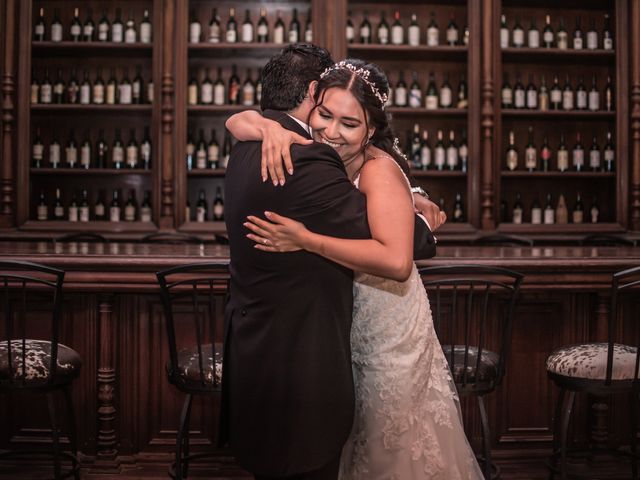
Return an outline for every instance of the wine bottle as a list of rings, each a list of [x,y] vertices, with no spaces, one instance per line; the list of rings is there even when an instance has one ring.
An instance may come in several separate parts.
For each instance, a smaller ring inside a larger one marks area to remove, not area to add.
[[[413,129],[413,135],[411,138],[409,155],[410,163],[411,168],[421,168],[420,157],[421,141],[419,124],[415,122]]]
[[[151,169],[151,153],[152,151],[151,140],[149,132],[149,126],[145,126],[144,135],[142,142],[140,145],[140,159],[142,163],[142,168],[146,170]]]
[[[508,73],[505,72],[503,75],[503,83],[501,89],[501,103],[503,109],[513,108],[513,90],[509,82],[508,77]]]
[[[105,92],[105,96],[106,104],[113,105],[118,101],[118,92],[117,81],[115,75],[115,68],[111,68],[110,72],[110,76],[106,86]]]
[[[524,86],[521,82],[521,77],[519,73],[516,76],[516,81],[514,87],[514,107],[517,109],[524,109],[526,106],[526,92]]]
[[[411,20],[407,32],[407,38],[409,46],[418,46],[420,43],[420,28],[417,20],[417,16],[414,12],[411,16]]]
[[[440,94],[439,98],[440,102],[440,107],[445,108],[452,108],[452,91],[451,87],[449,83],[449,77],[448,72],[444,74],[443,82],[440,88]]]
[[[516,192],[516,198],[513,209],[512,214],[512,222],[515,224],[521,224],[523,221],[523,207],[521,199],[521,194]]]
[[[383,10],[381,13],[381,19],[378,25],[377,30],[377,39],[379,44],[385,45],[389,44],[389,33],[390,31],[389,26],[386,20],[386,12]]]
[[[371,25],[368,18],[368,12],[364,10],[363,15],[363,19],[360,25],[359,30],[360,43],[365,44],[370,44],[372,41],[372,32]]]
[[[32,77],[30,91],[30,104],[36,104],[40,103],[40,84],[36,76],[35,69],[36,68],[32,67]]]
[[[311,13],[311,9],[309,9],[305,26],[304,38],[304,42],[309,43],[313,43],[313,25]]]
[[[120,135],[120,130],[119,128],[115,130],[115,139],[112,148],[112,160],[113,168],[117,169],[121,169],[123,167],[124,159],[124,147],[121,140]]]
[[[550,148],[548,144],[547,136],[545,135],[543,139],[543,144],[541,149],[540,160],[540,164],[539,169],[544,172],[550,171],[549,170],[552,153]]]
[[[137,214],[137,202],[135,193],[135,189],[130,189],[128,199],[125,205],[124,212],[124,220],[131,222],[136,220]]]
[[[124,26],[121,20],[121,9],[116,7],[116,15],[113,23],[111,26],[111,38],[112,42],[116,43],[120,43],[124,41]]]
[[[615,100],[611,78],[610,74],[607,78],[607,82],[604,93],[604,104],[605,110],[610,112],[615,110]]]
[[[246,79],[242,87],[242,105],[247,106],[251,106],[255,105],[255,85],[252,79],[251,71],[248,67]]]
[[[515,24],[512,33],[512,43],[514,47],[519,48],[524,46],[524,30],[520,24],[520,20],[517,15],[515,18]]]
[[[58,141],[54,132],[52,141],[49,146],[49,162],[51,168],[57,168],[60,166],[61,154],[61,147]]]
[[[213,212],[213,221],[224,221],[224,202],[221,187],[217,186],[212,208]]]
[[[40,7],[38,17],[34,26],[34,41],[44,41],[46,33],[46,24],[44,14],[44,8]]]
[[[509,131],[509,143],[507,147],[506,154],[506,165],[509,170],[513,171],[517,169],[519,161],[518,158],[518,152],[517,148],[515,144],[515,135],[513,131]]]
[[[549,92],[546,85],[545,76],[541,74],[541,82],[540,87],[538,93],[538,106],[539,110],[544,111],[548,111],[550,107],[550,101]]]
[[[187,138],[186,153],[186,160],[187,170],[191,171],[194,166],[195,148],[195,143],[191,134],[189,133]]]
[[[80,147],[80,168],[87,169],[91,168],[92,162],[92,150],[90,141],[89,136],[89,131],[87,130],[84,134],[84,138],[82,143]]]
[[[557,156],[557,168],[561,173],[569,169],[569,156],[568,151],[565,144],[564,137],[564,133],[560,133],[560,143],[558,147]]]
[[[542,209],[539,203],[537,198],[534,198],[531,208],[531,223],[534,224],[542,224]]]
[[[504,49],[509,47],[509,30],[506,21],[506,16],[502,13],[500,20],[500,48]]]
[[[584,207],[582,202],[581,193],[578,191],[575,205],[572,214],[572,222],[575,224],[582,224],[584,220]]]
[[[216,130],[212,128],[211,133],[211,138],[207,147],[207,160],[208,168],[213,169],[218,168],[219,158],[219,145],[217,139]]]
[[[608,131],[606,137],[606,143],[604,147],[604,170],[607,172],[613,172],[615,169],[615,150],[612,139],[612,135],[610,131]]]
[[[221,26],[219,17],[217,12],[217,8],[212,8],[212,13],[209,25],[208,42],[217,44],[221,42]],[[258,26],[258,30],[260,33],[260,23]]]
[[[577,132],[576,137],[576,143],[573,149],[572,154],[573,166],[575,170],[579,172],[583,170],[584,166],[584,149],[581,143],[581,137],[580,132]]]
[[[71,129],[69,139],[65,148],[65,157],[66,167],[71,168],[76,168],[78,161],[78,156],[77,145],[75,141],[73,129],[72,131]]]
[[[196,44],[200,42],[201,34],[201,25],[197,17],[195,10],[191,10],[190,16],[189,31],[189,43]]]
[[[79,96],[80,104],[87,105],[91,103],[92,99],[91,97],[92,89],[89,79],[89,74],[87,69],[84,69],[84,77],[82,82],[79,88]]]
[[[227,167],[232,147],[231,136],[227,130],[224,137],[222,153],[221,160],[218,167],[226,169]]]
[[[213,90],[213,83],[211,79],[210,72],[210,66],[206,71],[205,77],[202,83],[200,91],[200,103],[206,105],[212,104],[214,95]],[[197,92],[197,85],[196,90]]]
[[[529,48],[540,48],[540,32],[536,26],[536,22],[535,17],[532,16],[531,19],[530,27],[528,31],[527,40],[527,44]]]
[[[151,222],[152,220],[151,196],[151,192],[147,190],[144,194],[143,201],[140,208],[140,222]]]
[[[54,10],[54,14],[51,26],[51,42],[61,42],[63,39],[63,27],[59,17],[59,11],[56,7]]]
[[[195,72],[192,72],[188,85],[187,90],[187,105],[197,105],[198,101],[198,97],[199,87]]]
[[[597,85],[595,73],[592,78],[592,87],[588,95],[588,107],[590,111],[598,111],[600,108],[600,94]]]
[[[589,153],[589,165],[592,171],[596,172],[600,170],[602,165],[601,158],[601,153],[597,141],[596,135],[594,135],[593,138]]]
[[[547,200],[546,205],[544,211],[544,224],[554,224],[555,222],[555,211],[552,204],[552,199],[551,194],[547,194]]]
[[[430,21],[427,27],[427,46],[439,46],[439,28],[437,22],[435,18],[435,12],[431,11],[430,17]]]
[[[152,25],[149,14],[149,12],[146,8],[144,11],[142,23],[141,21],[140,26],[140,42],[146,44],[152,43]]]
[[[568,224],[568,212],[564,195],[560,194],[556,207],[555,212],[555,223],[560,224]]]
[[[154,95],[154,88],[153,79],[149,77],[149,80],[147,84],[146,93],[146,100],[149,104],[153,103]]]
[[[435,82],[435,77],[433,72],[429,72],[429,81],[425,97],[425,105],[426,109],[431,110],[437,110],[439,102],[439,97],[437,89]]]
[[[88,199],[88,193],[86,189],[82,189],[81,202],[79,208],[79,222],[89,222],[90,218],[89,204]]]
[[[241,27],[241,41],[244,43],[250,43],[254,41],[254,28],[250,18],[250,10],[246,8],[245,15],[245,19]]]
[[[98,24],[98,41],[103,42],[107,42],[109,39],[110,23],[108,19],[106,9],[103,9],[102,16]]]
[[[235,8],[231,7],[229,11],[229,18],[227,22],[226,29],[226,34],[225,38],[227,43],[236,43],[238,40],[237,23],[235,19]]]
[[[100,189],[94,207],[94,218],[98,221],[107,221],[106,207],[104,202],[105,192],[104,190]]]
[[[573,110],[575,105],[574,98],[574,92],[571,86],[569,74],[567,72],[566,76],[566,80],[565,85],[562,92],[562,109],[566,111]]]
[[[32,146],[32,166],[35,168],[42,168],[44,161],[44,145],[40,136],[40,130],[41,129],[37,128],[34,140]]]
[[[102,77],[102,72],[101,68],[97,68],[96,78],[93,85],[92,98],[94,104],[105,104],[105,85],[104,81]]]
[[[551,105],[552,110],[558,110],[562,108],[563,93],[560,88],[557,74],[554,77],[554,83],[551,89],[550,95]]]
[[[459,41],[459,30],[457,25],[455,21],[454,13],[451,13],[450,19],[449,23],[447,27],[446,34],[447,44],[450,46],[454,46],[458,45]]]
[[[528,143],[525,148],[525,168],[530,172],[534,172],[538,164],[537,157],[537,150],[534,143],[533,138],[533,127],[529,125],[528,132]]]
[[[594,195],[591,206],[590,207],[590,213],[591,223],[598,223],[599,219],[600,209],[598,205],[597,196]]]
[[[201,223],[206,221],[208,217],[206,196],[204,190],[200,190],[198,200],[196,206],[196,221]]]
[[[559,17],[559,25],[558,29],[556,33],[556,44],[558,49],[564,50],[568,49],[568,33],[564,26],[563,17]]]
[[[266,17],[266,8],[260,8],[260,18],[257,25],[257,41],[260,43],[267,43],[269,40],[269,28],[268,23]]]
[[[126,166],[132,169],[138,168],[139,164],[139,150],[138,145],[135,139],[135,131],[132,127],[130,130],[130,138],[126,148]]]
[[[289,43],[298,43],[300,40],[300,32],[301,28],[298,18],[297,8],[293,8],[292,19],[289,26]]]
[[[529,109],[538,109],[538,92],[534,83],[533,82],[533,74],[529,73],[529,81],[526,92],[526,107]]]
[[[420,108],[422,105],[422,90],[420,85],[418,82],[418,74],[415,70],[412,73],[412,82],[410,86],[409,93],[409,106],[415,108]]]
[[[466,109],[468,106],[468,96],[466,78],[464,73],[462,73],[460,79],[458,88],[457,103],[457,108],[462,109]]]
[[[109,209],[109,220],[112,222],[119,222],[121,219],[121,207],[119,197],[119,192],[118,188],[113,190],[112,199]]]
[[[543,30],[543,44],[545,48],[552,48],[554,41],[554,33],[551,24],[550,15],[545,15],[545,26]]]
[[[404,44],[404,29],[400,20],[400,13],[397,9],[394,14],[395,20],[391,28],[391,43],[394,45],[400,45]]]
[[[100,129],[96,146],[96,168],[105,168],[107,164],[108,160],[108,146],[104,138],[104,130]]]
[[[465,218],[464,207],[462,200],[461,194],[456,192],[453,214],[453,222],[458,223],[465,222]]]
[[[56,187],[55,196],[55,200],[53,212],[53,220],[64,220],[65,216],[64,211],[64,207],[62,203],[61,194],[61,189]]]
[[[79,9],[74,7],[74,15],[71,22],[70,29],[70,37],[73,42],[77,42],[81,41],[82,33],[82,25],[80,21],[79,14]]]
[[[48,220],[49,216],[49,212],[47,203],[46,203],[44,191],[40,192],[39,202],[37,206],[36,215],[37,220],[44,221]]]
[[[196,147],[196,151],[195,155],[196,159],[196,169],[206,169],[207,165],[207,146],[204,137],[204,133],[203,129],[199,129],[199,135]]]
[[[404,80],[404,74],[401,70],[399,74],[399,79],[396,85],[395,92],[395,105],[399,107],[403,107],[407,106],[407,88],[406,84]]]
[[[225,103],[226,92],[225,85],[222,79],[222,68],[218,67],[217,73],[217,77],[213,89],[213,101],[214,105],[224,105]]]
[[[584,47],[584,35],[581,29],[581,19],[578,15],[576,18],[576,25],[573,36],[573,49],[578,50],[582,50]]]
[[[71,201],[68,210],[68,221],[71,222],[78,222],[79,216],[79,211],[77,202],[76,197],[76,192],[72,193]]]
[[[598,33],[596,27],[595,18],[591,16],[590,21],[590,28],[587,32],[587,49],[594,50],[598,48],[598,44],[599,42],[598,37]]]
[[[603,50],[613,50],[613,35],[611,31],[610,24],[610,17],[609,13],[604,15],[603,38]]]
[[[136,43],[137,39],[137,32],[135,26],[135,22],[133,18],[133,12],[131,9],[126,23],[125,36],[124,34],[125,39],[125,43],[129,44]]]
[[[123,77],[118,87],[119,99],[119,103],[127,105],[132,103],[132,85],[128,77],[128,68],[125,67],[123,70]]]
[[[65,85],[62,79],[62,70],[58,67],[57,73],[57,77],[53,85],[53,103],[60,104],[64,103],[65,89]]]
[[[576,88],[576,96],[575,94],[576,106],[575,104],[577,110],[586,110],[588,107],[588,95],[584,83],[582,74],[579,77],[578,84]]]
[[[423,170],[427,170],[431,164],[432,153],[431,148],[428,136],[428,132],[425,128],[422,133],[422,137],[420,151],[420,165]]]
[[[139,104],[143,103],[143,97],[142,97],[144,89],[144,81],[141,74],[141,66],[136,64],[136,75],[133,80],[131,88],[132,96],[132,104]]]
[[[87,10],[87,16],[85,21],[82,27],[82,36],[83,40],[87,42],[91,42],[95,40],[95,24],[92,18],[92,9],[89,7]]]
[[[466,129],[463,128],[462,133],[461,141],[458,147],[458,156],[460,164],[460,168],[463,173],[467,173],[468,163],[468,151],[467,136]]]
[[[351,11],[347,11],[347,19],[345,29],[345,36],[346,42],[350,44],[354,43],[355,37],[355,30],[353,22],[351,16]],[[277,23],[276,26],[277,28]],[[284,29],[284,24],[283,27]]]
[[[434,149],[434,163],[438,171],[439,170],[443,170],[446,162],[446,150],[444,146],[443,139],[443,130],[437,130],[437,140]]]
[[[231,75],[229,79],[228,96],[228,103],[232,105],[240,104],[241,97],[240,96],[240,80],[237,74],[237,68],[235,64],[232,67],[232,71]]]

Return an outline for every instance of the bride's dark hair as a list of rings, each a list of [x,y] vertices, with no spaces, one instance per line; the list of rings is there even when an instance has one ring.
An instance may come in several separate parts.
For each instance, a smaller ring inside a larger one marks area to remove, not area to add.
[[[409,176],[409,168],[406,158],[398,151],[394,147],[395,136],[390,125],[390,116],[385,112],[382,96],[387,97],[389,93],[389,84],[386,76],[378,66],[359,59],[348,59],[335,65],[320,78],[315,94],[315,109],[322,105],[324,93],[328,88],[340,88],[351,92],[362,107],[365,113],[365,122],[367,133],[370,127],[375,127],[375,132],[371,138],[370,143],[384,151],[395,159],[407,176]],[[360,74],[353,71],[360,69],[369,72],[366,82]],[[362,141],[362,150],[364,150],[369,142],[366,134]],[[344,66],[339,67],[340,64],[347,64],[355,68],[351,69]],[[370,84],[374,86],[378,96],[374,90]]]

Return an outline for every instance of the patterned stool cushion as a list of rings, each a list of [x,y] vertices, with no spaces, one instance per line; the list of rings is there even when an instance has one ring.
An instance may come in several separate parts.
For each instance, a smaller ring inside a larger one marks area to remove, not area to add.
[[[548,372],[567,377],[594,380],[606,380],[606,374],[608,343],[592,343],[560,348],[552,353],[546,361],[546,367]],[[612,380],[626,380],[633,379],[636,359],[636,347],[619,344],[614,344]]]
[[[200,375],[199,357],[198,353],[197,346],[185,348],[178,351],[178,373],[179,379],[183,386],[198,389],[202,389],[203,385]],[[211,388],[219,387],[221,382],[223,357],[223,351],[222,344],[215,343],[215,375],[214,372],[214,365],[212,351],[212,344],[202,344],[202,357],[203,363],[202,368],[204,375],[204,386]],[[167,363],[167,372],[171,366]]]
[[[478,351],[477,347],[469,346],[466,383],[483,382],[489,382],[497,378],[499,358],[498,354],[488,350],[483,350],[478,371],[476,373],[476,364],[478,356]],[[443,345],[442,349],[451,369],[453,377],[455,383],[463,383],[465,346],[463,345],[454,345],[454,365],[451,365],[451,345]]]
[[[8,341],[0,341],[0,385],[7,383],[11,380],[18,382],[27,387],[33,387],[47,384],[50,380],[51,373],[49,369],[51,358],[51,342],[43,340],[26,339],[25,367],[23,376],[23,365],[22,340],[11,340],[11,354],[12,358],[11,369],[9,368]],[[54,378],[54,385],[60,385],[70,382],[79,375],[81,364],[80,356],[71,348],[59,343],[58,347],[57,366]]]

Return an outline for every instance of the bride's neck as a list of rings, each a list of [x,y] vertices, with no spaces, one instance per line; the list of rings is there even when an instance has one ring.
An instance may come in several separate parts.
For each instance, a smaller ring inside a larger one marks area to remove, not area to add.
[[[343,163],[345,167],[349,179],[353,182],[360,172],[364,163],[365,158],[363,153],[361,152],[356,154],[352,157],[348,159],[343,159]]]

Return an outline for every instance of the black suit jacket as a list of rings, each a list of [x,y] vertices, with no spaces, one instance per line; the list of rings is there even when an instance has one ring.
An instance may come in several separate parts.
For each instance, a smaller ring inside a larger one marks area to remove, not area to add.
[[[303,251],[281,254],[266,253],[253,248],[253,242],[246,238],[247,229],[242,225],[248,215],[262,216],[267,209],[303,222],[311,231],[343,238],[368,238],[370,234],[367,223],[365,198],[348,180],[343,164],[333,149],[320,143],[305,146],[294,145],[291,150],[295,171],[283,187],[274,187],[269,181],[262,183],[260,171],[261,142],[239,142],[233,149],[225,178],[225,218],[230,244],[231,292],[225,315],[225,347],[221,417],[221,441],[228,440],[239,463],[251,472],[267,476],[286,476],[315,469],[338,455],[352,427],[354,399],[349,338],[352,314],[352,271],[317,255]],[[434,256],[433,238],[421,221],[416,233],[417,247],[420,258]],[[265,111],[265,116],[308,138],[308,134],[285,112]]]

